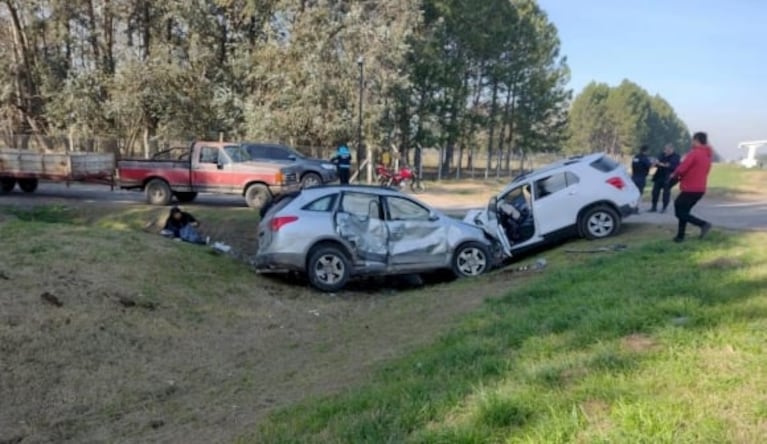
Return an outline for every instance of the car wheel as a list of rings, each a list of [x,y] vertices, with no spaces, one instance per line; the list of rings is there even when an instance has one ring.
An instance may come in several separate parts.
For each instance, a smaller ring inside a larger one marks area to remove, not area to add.
[[[182,203],[186,203],[191,202],[195,200],[198,194],[197,192],[177,192],[175,193],[174,193],[177,200]]]
[[[308,188],[318,186],[322,184],[322,179],[318,174],[314,173],[308,173],[303,176],[301,183],[301,188]]]
[[[321,291],[328,292],[335,292],[340,290],[346,286],[350,276],[350,263],[346,256],[338,247],[330,246],[325,246],[317,249],[311,256],[308,262],[307,275],[312,286]]]
[[[154,205],[166,205],[170,203],[172,194],[168,183],[161,179],[153,179],[145,187],[146,198],[148,203]]]
[[[8,193],[12,192],[16,185],[16,180],[12,178],[0,178],[0,192],[4,193]]]
[[[491,263],[490,255],[487,248],[483,245],[477,242],[468,242],[460,246],[454,253],[452,267],[454,273],[458,278],[479,276],[489,270]]]
[[[606,238],[616,233],[619,229],[621,224],[621,220],[617,212],[608,206],[601,205],[586,210],[582,215],[579,221],[579,231],[584,238],[591,240]]]
[[[18,182],[19,187],[23,192],[27,193],[31,193],[35,192],[37,188],[39,183],[37,179],[19,179]]]
[[[268,187],[262,184],[252,184],[247,189],[245,193],[245,197],[247,205],[252,208],[259,209],[265,206],[271,201],[272,197]]]

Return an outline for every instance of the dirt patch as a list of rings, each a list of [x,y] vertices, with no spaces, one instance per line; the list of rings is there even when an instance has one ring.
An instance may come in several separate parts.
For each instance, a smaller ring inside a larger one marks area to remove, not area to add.
[[[701,264],[701,267],[705,269],[723,270],[727,270],[741,268],[744,266],[743,262],[736,258],[726,257],[720,257],[715,259]]]
[[[621,341],[621,347],[625,350],[632,352],[642,352],[651,350],[657,347],[657,342],[653,339],[643,334],[632,334],[622,338]]]
[[[576,437],[575,442],[580,443],[586,443],[593,442],[597,440],[612,429],[613,424],[610,418],[610,406],[606,401],[592,399],[585,401],[580,404],[580,409],[588,423],[588,427],[579,433]]]

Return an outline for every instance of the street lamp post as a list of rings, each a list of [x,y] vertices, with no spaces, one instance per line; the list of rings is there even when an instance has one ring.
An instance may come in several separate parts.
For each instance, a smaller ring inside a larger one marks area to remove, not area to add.
[[[357,154],[358,174],[358,178],[361,177],[362,171],[362,161],[363,157],[362,138],[363,116],[363,103],[364,81],[364,62],[361,56],[357,60],[357,64],[359,68],[359,110],[357,134]]]

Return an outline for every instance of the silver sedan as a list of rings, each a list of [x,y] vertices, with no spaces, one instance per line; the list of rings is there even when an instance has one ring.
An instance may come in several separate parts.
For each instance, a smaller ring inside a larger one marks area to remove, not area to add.
[[[262,273],[297,272],[306,274],[311,284],[321,291],[333,292],[342,289],[351,278],[361,276],[412,274],[449,270],[458,277],[478,276],[492,268],[501,251],[481,229],[449,217],[402,193],[388,188],[354,185],[332,185],[305,189],[282,197],[266,209],[259,226],[259,247],[255,262],[257,270]]]

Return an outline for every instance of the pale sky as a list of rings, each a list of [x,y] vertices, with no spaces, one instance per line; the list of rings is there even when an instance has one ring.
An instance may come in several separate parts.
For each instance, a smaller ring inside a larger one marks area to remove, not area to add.
[[[742,141],[767,139],[767,36],[767,0],[538,0],[559,31],[563,54],[567,56],[572,78],[570,84],[576,94],[591,80],[617,85],[626,77],[652,93],[665,97],[692,131],[706,131],[713,147],[726,159],[739,159],[744,153],[736,147]],[[760,152],[767,154],[767,147]]]

